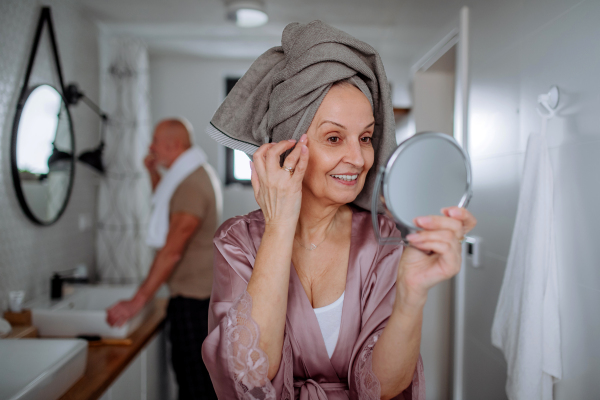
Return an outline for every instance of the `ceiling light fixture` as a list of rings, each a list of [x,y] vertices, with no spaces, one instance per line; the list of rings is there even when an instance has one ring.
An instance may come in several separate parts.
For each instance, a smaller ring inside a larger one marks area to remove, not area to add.
[[[227,14],[227,19],[235,22],[237,26],[245,28],[257,27],[266,24],[268,20],[268,16],[265,10],[264,3],[259,0],[233,0],[226,2]]]

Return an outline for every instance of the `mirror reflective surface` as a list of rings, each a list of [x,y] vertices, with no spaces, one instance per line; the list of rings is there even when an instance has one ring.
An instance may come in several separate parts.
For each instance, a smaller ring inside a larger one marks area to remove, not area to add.
[[[397,224],[403,236],[418,229],[413,222],[416,217],[430,215],[440,215],[442,207],[457,206],[466,207],[471,196],[471,169],[468,157],[462,148],[451,136],[442,133],[426,132],[415,135],[400,144],[379,172],[376,189],[373,195],[373,215],[378,207],[378,201],[382,202],[387,213]],[[395,242],[399,242],[397,238],[390,238]]]
[[[74,165],[73,152],[74,143],[70,115],[61,95],[54,87],[45,84],[34,87],[29,93],[22,107],[18,109],[15,118],[15,129],[13,130],[12,169],[16,192],[22,207],[27,216],[38,224],[47,225],[56,221],[66,206],[71,189]]]

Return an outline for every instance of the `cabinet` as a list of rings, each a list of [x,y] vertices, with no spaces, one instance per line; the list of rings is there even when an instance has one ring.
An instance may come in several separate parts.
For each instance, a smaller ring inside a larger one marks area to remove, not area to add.
[[[161,330],[145,347],[107,390],[99,400],[155,400],[174,399],[171,393],[175,392],[170,377],[170,362],[167,356],[167,338],[164,330]]]

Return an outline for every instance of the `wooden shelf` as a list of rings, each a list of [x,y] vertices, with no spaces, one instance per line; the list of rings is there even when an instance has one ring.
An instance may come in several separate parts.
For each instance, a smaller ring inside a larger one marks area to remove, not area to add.
[[[62,396],[59,400],[95,400],[100,398],[103,394],[136,357],[145,346],[163,327],[166,315],[166,309],[169,299],[154,299],[155,305],[153,313],[149,316],[131,336],[132,344],[128,346],[112,346],[108,345],[95,347],[88,347],[88,355],[86,369],[83,377]]]
[[[411,109],[409,108],[403,108],[395,107],[394,106],[393,111],[395,122],[397,124],[405,117],[410,113]]]

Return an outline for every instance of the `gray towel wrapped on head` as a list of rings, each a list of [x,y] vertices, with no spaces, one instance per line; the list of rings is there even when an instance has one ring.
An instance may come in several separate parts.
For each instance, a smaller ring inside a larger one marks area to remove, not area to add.
[[[361,90],[372,104],[375,121],[373,144],[375,152],[375,162],[367,177],[364,188],[354,203],[362,208],[369,209],[372,191],[378,167],[383,164],[396,147],[394,118],[389,84],[379,54],[369,45],[347,34],[320,21],[314,21],[308,24],[290,23],[283,31],[282,46],[272,48],[260,56],[233,88],[215,114],[206,130],[211,137],[225,146],[243,151],[251,156],[261,144],[290,139],[298,139],[307,131],[319,106],[330,88],[335,82],[347,80]]]

